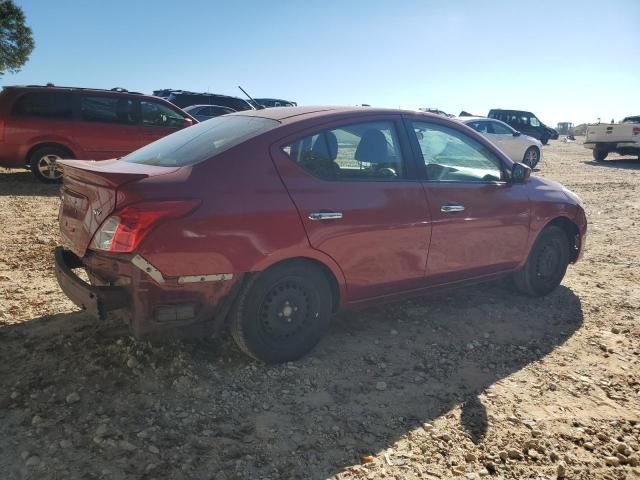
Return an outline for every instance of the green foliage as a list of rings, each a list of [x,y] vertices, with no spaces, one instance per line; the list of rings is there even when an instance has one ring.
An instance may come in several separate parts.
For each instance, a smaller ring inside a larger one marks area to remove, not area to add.
[[[26,63],[35,45],[32,35],[32,31],[26,24],[25,16],[21,8],[16,5],[12,0],[0,0],[0,77],[6,72],[16,73]]]

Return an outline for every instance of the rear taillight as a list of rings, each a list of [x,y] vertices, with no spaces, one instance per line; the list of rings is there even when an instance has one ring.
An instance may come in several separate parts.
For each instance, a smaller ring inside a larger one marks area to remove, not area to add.
[[[115,212],[105,220],[96,232],[91,243],[91,248],[111,252],[127,253],[133,251],[148,232],[160,222],[185,216],[197,208],[200,202],[195,200],[180,200],[178,201],[164,201],[133,204]]]
[[[637,135],[640,134],[640,127],[633,127],[633,135]]]
[[[3,120],[0,120],[0,141],[4,141],[4,137],[5,123]]]

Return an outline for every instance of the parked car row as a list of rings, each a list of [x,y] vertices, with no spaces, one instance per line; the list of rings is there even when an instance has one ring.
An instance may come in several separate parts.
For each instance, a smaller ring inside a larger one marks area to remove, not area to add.
[[[580,259],[588,223],[579,197],[556,182],[531,176],[529,166],[512,161],[503,150],[462,122],[427,113],[369,108],[314,108],[292,107],[230,113],[174,133],[117,160],[102,162],[60,160],[64,172],[60,216],[62,245],[55,250],[56,275],[61,288],[72,301],[100,319],[117,310],[138,337],[218,333],[226,321],[240,349],[264,362],[291,362],[308,352],[322,337],[334,312],[421,294],[434,290],[510,276],[518,290],[532,296],[548,295],[560,284],[568,265]],[[73,270],[86,269],[90,282],[81,279]]]
[[[58,182],[62,174],[56,163],[61,159],[84,159],[101,160],[121,157],[145,145],[194,123],[237,111],[253,110],[257,107],[242,98],[213,94],[201,94],[179,90],[157,90],[152,96],[117,88],[109,90],[99,89],[31,85],[25,86],[5,87],[0,94],[0,166],[8,168],[29,168],[38,180],[45,182]],[[290,106],[296,103],[273,99],[261,99],[271,106]]]

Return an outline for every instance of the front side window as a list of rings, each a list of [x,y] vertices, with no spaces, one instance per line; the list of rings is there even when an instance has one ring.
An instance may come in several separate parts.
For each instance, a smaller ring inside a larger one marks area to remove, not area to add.
[[[300,139],[284,147],[284,152],[309,173],[326,180],[391,180],[405,178],[404,165],[394,124],[390,121],[379,121],[353,124],[323,131]]]
[[[466,124],[476,131],[480,133],[492,133],[489,129],[489,122],[485,121],[477,121],[473,122],[470,122]]]
[[[185,126],[184,117],[167,106],[157,102],[142,100],[140,103],[142,124],[146,126],[157,126],[175,128],[180,128]]]
[[[126,97],[108,96],[82,96],[80,103],[81,116],[82,120],[89,122],[94,122],[124,124],[132,124],[137,123],[134,114],[134,103],[132,99]]]
[[[72,116],[72,98],[71,93],[65,92],[30,92],[20,97],[15,104],[12,113],[17,116],[38,117],[52,119],[70,119]]]
[[[497,122],[486,122],[491,124],[490,125],[491,133],[499,135],[512,135],[514,131],[507,126],[501,123]]]
[[[534,127],[538,127],[541,125],[539,120],[535,116],[531,116],[530,119],[530,125]]]
[[[173,167],[178,166],[194,165],[211,158],[247,140],[278,126],[279,122],[275,120],[257,117],[235,115],[231,116],[220,116],[181,130],[162,138],[123,157],[122,161],[142,164]]]
[[[432,123],[413,121],[413,126],[424,161],[426,177],[428,181],[465,182],[491,182],[500,181],[502,177],[501,173],[500,160],[494,156],[492,152],[478,142],[464,134],[453,129]]]

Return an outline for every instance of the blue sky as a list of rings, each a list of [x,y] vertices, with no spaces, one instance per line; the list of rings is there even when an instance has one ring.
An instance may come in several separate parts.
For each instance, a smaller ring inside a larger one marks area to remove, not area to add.
[[[36,49],[21,72],[0,77],[0,85],[53,83],[63,85],[109,88],[116,86],[147,93],[166,87],[240,95],[237,85],[241,85],[256,97],[271,96],[293,100],[303,105],[368,103],[377,106],[410,108],[435,107],[457,114],[462,109],[485,116],[491,107],[531,109],[544,123],[595,121],[598,116],[607,121],[640,112],[640,0],[598,1],[585,0],[557,2],[475,1],[380,0],[179,1],[15,0],[23,9],[36,39]]]

